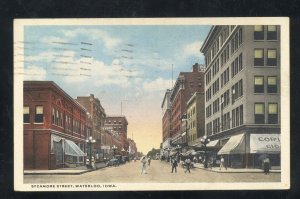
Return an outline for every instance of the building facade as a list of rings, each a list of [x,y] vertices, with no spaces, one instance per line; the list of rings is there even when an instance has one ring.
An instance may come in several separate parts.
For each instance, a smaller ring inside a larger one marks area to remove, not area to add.
[[[271,160],[273,166],[280,166],[280,27],[272,25],[256,26],[239,26],[231,25],[229,26],[213,26],[200,50],[205,56],[206,65],[205,76],[205,120],[206,134],[215,144],[219,143],[220,149],[217,155],[223,155],[228,165],[234,167],[259,167],[261,164],[261,159],[267,155]]]
[[[173,144],[182,144],[182,130],[186,128],[182,128],[183,123],[182,120],[183,115],[186,114],[187,109],[186,105],[191,96],[196,92],[204,93],[204,66],[196,63],[192,68],[192,72],[180,72],[179,77],[178,77],[170,95],[171,107],[171,136]]]
[[[24,148],[24,169],[53,169],[65,167],[73,167],[84,164],[86,132],[87,131],[86,124],[87,117],[86,110],[78,103],[74,100],[54,82],[50,81],[24,81],[23,86],[24,91],[23,100],[24,104],[23,108]]]
[[[167,141],[166,140],[171,138],[171,109],[170,96],[172,91],[168,89],[167,89],[161,106],[162,110],[162,116],[163,114],[162,123],[162,132],[163,142]]]
[[[127,138],[127,130],[128,122],[125,116],[107,116],[105,120],[104,127],[106,129],[110,131],[113,135],[118,136],[121,142],[121,147],[117,149],[122,155],[125,155],[127,150],[129,149],[129,146]]]
[[[205,97],[204,93],[197,92],[196,91],[192,97],[191,97],[187,103],[187,119],[186,124],[188,129],[185,133],[184,140],[185,142],[187,137],[188,146],[195,146],[200,144],[200,140],[205,134]]]
[[[91,129],[91,134],[88,135],[88,137],[92,136],[92,138],[96,140],[95,144],[92,145],[92,153],[96,161],[103,161],[104,155],[103,151],[101,148],[101,132],[103,131],[104,123],[106,115],[105,111],[101,104],[99,99],[93,96],[95,95],[91,94],[89,95],[91,96],[77,96],[76,101],[82,105],[87,110],[90,115],[91,120],[92,118]]]
[[[132,159],[137,156],[137,147],[135,141],[132,139],[128,138],[129,147],[128,151],[129,155],[129,158]]]

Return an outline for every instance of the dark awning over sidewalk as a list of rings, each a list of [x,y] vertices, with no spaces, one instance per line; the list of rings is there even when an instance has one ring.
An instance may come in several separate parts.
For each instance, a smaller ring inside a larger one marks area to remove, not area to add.
[[[228,141],[221,149],[218,153],[218,155],[227,154],[242,154],[246,152],[245,149],[245,147],[244,134],[240,134],[238,135],[232,136]]]

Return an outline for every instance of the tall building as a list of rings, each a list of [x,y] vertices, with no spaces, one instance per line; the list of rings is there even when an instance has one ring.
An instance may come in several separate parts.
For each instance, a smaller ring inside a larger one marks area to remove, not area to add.
[[[127,138],[127,130],[128,122],[125,116],[107,116],[105,120],[104,127],[109,130],[115,135],[119,136],[119,137],[121,141],[121,148],[118,148],[117,151],[121,152],[123,156],[125,153],[129,148],[129,146]]]
[[[170,147],[171,133],[171,109],[170,96],[172,91],[169,89],[167,89],[161,106],[162,110],[163,117],[162,120],[162,136],[163,140],[162,147],[164,149]]]
[[[91,94],[89,95],[91,96],[78,96],[75,100],[83,106],[88,112],[92,121],[91,126],[91,134],[88,135],[88,137],[92,136],[92,138],[96,140],[95,144],[92,145],[92,153],[94,156],[96,161],[102,161],[104,157],[104,154],[102,149],[101,148],[101,132],[103,131],[104,123],[106,115],[105,111],[101,104],[99,99],[93,96],[95,95]]]
[[[74,100],[63,90],[56,84],[51,81],[24,81],[23,85],[24,93],[23,99],[24,105],[23,109],[24,137],[24,169],[53,169],[65,167],[74,167],[84,164],[86,132],[87,128],[86,124],[87,116],[86,109]]]
[[[188,101],[192,96],[196,92],[204,93],[204,66],[196,63],[192,68],[192,72],[180,72],[178,77],[173,88],[170,96],[171,106],[171,136],[173,144],[182,144],[182,138],[183,140],[182,131],[182,123],[183,125],[182,119],[187,110],[186,106]]]
[[[186,119],[187,131],[183,134],[186,135],[182,137],[184,137],[183,142],[188,142],[190,147],[191,146],[195,146],[200,144],[201,146],[200,140],[205,134],[205,97],[204,93],[196,92],[192,96],[187,103],[187,121]]]
[[[270,159],[273,166],[280,166],[280,26],[271,25],[243,26],[213,26],[200,50],[205,56],[206,67],[205,74],[205,113],[206,135],[212,140],[215,145],[220,144],[220,149],[217,155],[223,155],[227,164],[233,167],[260,167],[262,158],[267,155]]]

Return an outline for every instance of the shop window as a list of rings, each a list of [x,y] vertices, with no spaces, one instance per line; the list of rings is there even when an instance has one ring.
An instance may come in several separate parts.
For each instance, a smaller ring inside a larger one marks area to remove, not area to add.
[[[277,78],[274,76],[270,77],[268,77],[267,80],[267,89],[268,93],[277,93]]]
[[[267,65],[270,66],[277,66],[277,50],[275,49],[268,49],[267,52]]]
[[[264,50],[262,49],[254,49],[254,66],[263,66],[264,64]]]
[[[278,122],[278,107],[277,103],[269,103],[268,106],[268,123],[271,124],[277,124]]]
[[[23,122],[26,123],[30,123],[30,115],[29,106],[24,106],[23,109]]]
[[[255,76],[254,79],[254,93],[264,93],[264,77],[262,76]]]
[[[35,123],[43,123],[43,106],[36,106],[35,117]]]
[[[267,40],[277,40],[277,29],[276,25],[268,25],[267,28]]]
[[[263,27],[264,29],[263,25],[255,25],[254,28],[254,40],[264,40],[264,34]]]
[[[264,122],[265,120],[265,116],[264,103],[255,103],[255,124],[262,124],[266,123]]]

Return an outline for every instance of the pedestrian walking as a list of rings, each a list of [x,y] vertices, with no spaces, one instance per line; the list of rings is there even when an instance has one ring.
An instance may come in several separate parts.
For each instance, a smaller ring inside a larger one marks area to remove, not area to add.
[[[219,170],[222,170],[220,169],[225,168],[227,171],[227,167],[225,165],[225,161],[223,156],[221,156],[220,162],[220,166]]]
[[[151,157],[149,155],[148,160],[148,166],[150,166],[151,162]]]
[[[189,157],[187,159],[186,157],[185,163],[186,167],[185,174],[188,170],[190,174],[190,169],[191,161]]]
[[[144,155],[141,159],[141,174],[146,173],[146,165],[147,161],[145,156]]]
[[[270,166],[270,161],[268,157],[266,157],[265,159],[264,157],[263,163],[263,167],[265,175],[269,174]]]
[[[177,167],[178,165],[177,160],[178,159],[174,158],[171,160],[172,164],[172,169],[171,173],[173,173],[174,169],[176,174],[177,172]]]

